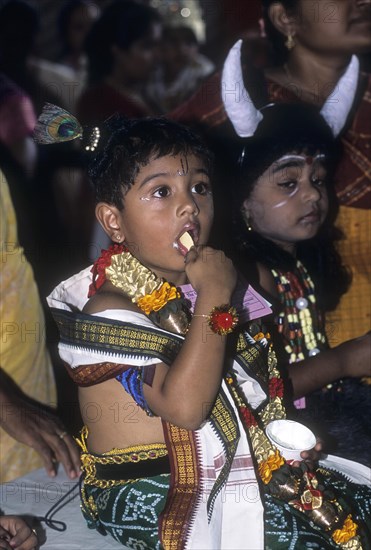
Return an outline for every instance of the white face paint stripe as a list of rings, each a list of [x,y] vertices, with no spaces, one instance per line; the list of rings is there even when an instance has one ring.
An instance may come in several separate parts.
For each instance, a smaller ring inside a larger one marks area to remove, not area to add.
[[[288,198],[281,202],[276,205],[273,205],[272,208],[278,208],[286,205],[290,199],[294,196],[296,195],[299,190],[300,189],[296,188],[288,195]]]
[[[313,158],[313,161],[315,161],[326,158],[325,154],[321,153],[314,156],[313,157],[308,155],[295,155],[293,154],[285,155],[274,162],[274,164],[277,164],[286,161],[293,161],[297,160],[305,162],[308,157]]]

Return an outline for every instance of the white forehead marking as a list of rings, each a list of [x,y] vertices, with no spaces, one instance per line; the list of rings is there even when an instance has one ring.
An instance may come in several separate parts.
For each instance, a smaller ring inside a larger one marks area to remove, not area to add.
[[[286,161],[294,161],[292,160],[306,161],[307,157],[313,158],[314,161],[320,160],[325,158],[325,154],[321,153],[314,156],[310,155],[297,155],[293,154],[285,155],[281,157],[273,163],[275,164]]]
[[[307,157],[307,155],[300,155],[288,154],[290,155],[285,155],[277,160],[276,159],[275,164],[279,162],[290,160],[305,160]]]

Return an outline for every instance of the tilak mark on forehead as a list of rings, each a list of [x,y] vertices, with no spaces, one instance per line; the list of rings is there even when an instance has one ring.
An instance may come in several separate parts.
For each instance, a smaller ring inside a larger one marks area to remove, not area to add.
[[[189,166],[187,157],[185,157],[184,162],[182,157],[180,160],[181,166],[181,170],[177,170],[176,174],[179,176],[184,176],[188,174],[189,170]]]

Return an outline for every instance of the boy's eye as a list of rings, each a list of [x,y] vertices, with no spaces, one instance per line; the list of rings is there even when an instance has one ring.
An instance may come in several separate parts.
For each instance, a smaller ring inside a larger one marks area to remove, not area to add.
[[[153,196],[159,198],[164,198],[169,196],[170,194],[170,190],[169,188],[165,186],[161,186],[154,191]]]
[[[209,184],[205,182],[199,182],[192,187],[192,192],[193,192],[200,195],[205,195],[211,193],[211,189]]]

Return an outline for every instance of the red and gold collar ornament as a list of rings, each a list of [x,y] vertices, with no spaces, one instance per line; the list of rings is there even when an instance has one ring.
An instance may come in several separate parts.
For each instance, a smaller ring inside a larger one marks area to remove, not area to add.
[[[89,288],[88,297],[93,296],[103,285],[107,279],[126,295],[158,326],[167,330],[183,335],[187,332],[191,318],[190,310],[186,301],[177,287],[163,279],[158,278],[154,273],[143,265],[133,256],[124,244],[113,244],[106,250],[102,250],[101,255],[95,262],[92,268],[93,279]],[[205,315],[212,332],[224,335],[232,332],[238,322],[238,316],[235,308],[225,305],[213,308],[209,315]]]
[[[88,297],[93,296],[102,286],[107,279],[127,296],[158,326],[175,333],[183,335],[187,332],[191,317],[189,309],[185,300],[177,288],[163,279],[158,278],[153,272],[144,266],[133,256],[125,245],[113,244],[106,250],[102,250],[101,256],[95,262],[91,270],[93,277],[89,290]]]
[[[92,282],[89,287],[88,294],[88,298],[92,297],[102,287],[104,283],[107,279],[106,274],[106,268],[111,265],[111,260],[112,256],[123,253],[124,252],[128,252],[128,249],[122,244],[115,244],[110,246],[107,250],[101,250],[101,254],[97,260],[95,261],[91,270],[92,276]]]

